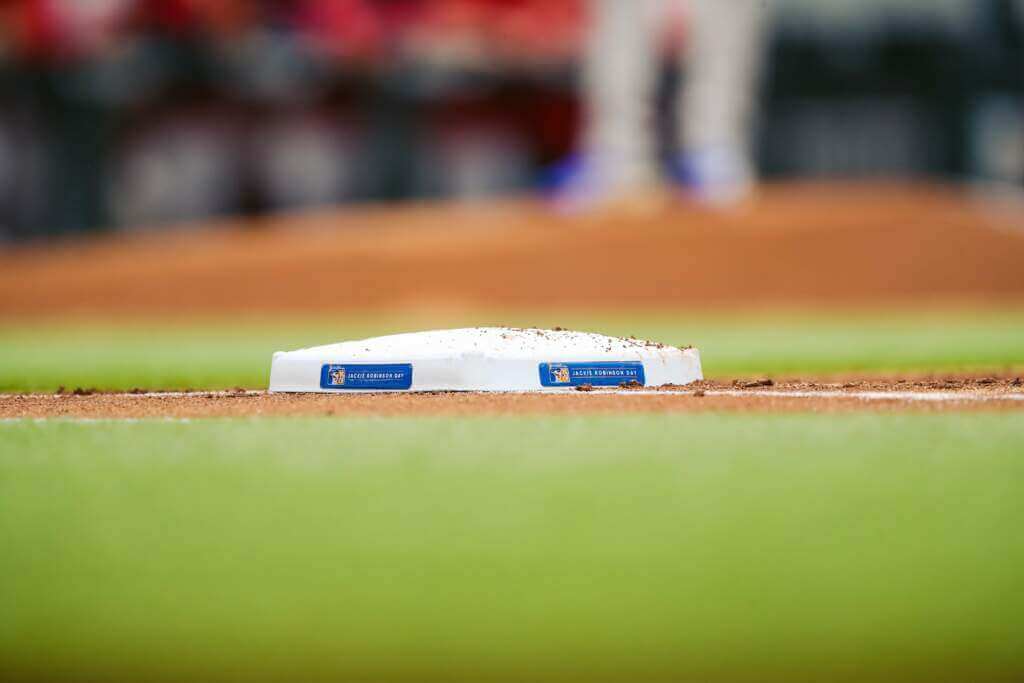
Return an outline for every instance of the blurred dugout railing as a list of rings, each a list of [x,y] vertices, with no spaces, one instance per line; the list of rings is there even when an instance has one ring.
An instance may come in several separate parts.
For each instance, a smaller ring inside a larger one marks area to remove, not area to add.
[[[101,228],[154,226],[228,214],[257,213],[354,201],[432,197],[474,198],[530,190],[545,167],[571,151],[580,120],[575,73],[586,24],[586,0],[88,0],[0,0],[0,240]],[[776,0],[758,127],[760,171],[768,177],[915,175],[979,178],[1020,185],[1024,176],[1024,1],[1009,0]],[[677,87],[685,74],[666,73],[663,88]]]

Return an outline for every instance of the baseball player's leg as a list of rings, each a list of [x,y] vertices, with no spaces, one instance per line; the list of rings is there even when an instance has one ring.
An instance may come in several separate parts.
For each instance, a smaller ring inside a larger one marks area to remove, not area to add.
[[[755,176],[752,152],[752,128],[764,49],[764,39],[768,10],[766,0],[691,0],[691,19],[690,38],[685,57],[686,81],[679,108],[683,138],[683,153],[680,170],[683,181],[705,200],[726,202],[740,197],[750,188]]]
[[[661,0],[591,0],[592,24],[585,57],[583,80],[585,92],[586,117],[583,152],[589,170],[605,193],[619,194],[657,179],[652,99],[656,73],[656,19]]]

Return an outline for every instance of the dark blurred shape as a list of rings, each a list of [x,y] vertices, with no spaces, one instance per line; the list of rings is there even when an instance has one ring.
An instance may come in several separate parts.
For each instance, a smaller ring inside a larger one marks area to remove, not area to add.
[[[1000,89],[1021,97],[1021,61],[999,45],[998,34],[1021,35],[1021,18],[1012,0],[984,0],[980,2],[874,2],[875,12],[865,11],[859,21],[831,24],[794,16],[777,24],[766,118],[763,122],[762,159],[766,172],[777,175],[963,175],[969,170],[970,122],[975,105]],[[1005,20],[991,21],[996,13],[1006,14]]]
[[[580,122],[575,73],[588,21],[585,0],[0,0],[0,240],[114,227],[132,228],[355,201],[431,197],[479,198],[532,189],[543,170],[572,152]],[[1024,180],[1024,3],[1019,0],[877,0],[873,2],[782,0],[775,4],[768,72],[763,87],[758,144],[761,173],[769,177],[914,175],[973,177],[1016,187]],[[666,89],[686,74],[664,78]]]

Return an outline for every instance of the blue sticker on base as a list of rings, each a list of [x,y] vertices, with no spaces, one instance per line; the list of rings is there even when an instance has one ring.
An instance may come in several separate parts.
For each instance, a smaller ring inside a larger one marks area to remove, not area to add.
[[[645,384],[644,365],[638,361],[607,361],[597,362],[549,363],[540,363],[539,370],[541,385],[545,387],[570,387],[588,384],[594,386],[614,386],[635,381],[641,385]]]
[[[327,364],[322,366],[320,384],[321,389],[342,390],[409,390],[412,384],[412,364]]]

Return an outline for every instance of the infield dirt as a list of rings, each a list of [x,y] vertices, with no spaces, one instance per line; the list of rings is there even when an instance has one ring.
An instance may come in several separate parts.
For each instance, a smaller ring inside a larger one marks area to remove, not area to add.
[[[413,393],[273,394],[250,391],[159,393],[106,393],[83,390],[53,394],[0,395],[0,419],[112,419],[305,416],[404,416],[547,415],[709,412],[783,412],[1009,410],[1024,412],[1024,379],[1019,377],[947,378],[935,380],[855,380],[826,384],[802,381],[775,382],[744,380],[729,383],[705,381],[682,387],[554,393],[487,393],[459,392]]]

